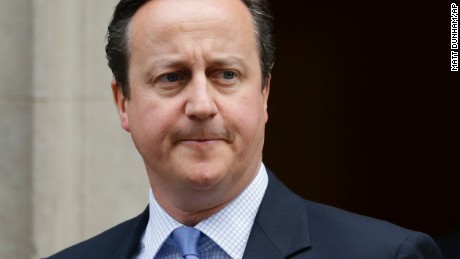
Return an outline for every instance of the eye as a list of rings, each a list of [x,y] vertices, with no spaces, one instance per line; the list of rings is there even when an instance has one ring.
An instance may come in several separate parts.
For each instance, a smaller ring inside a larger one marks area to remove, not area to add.
[[[212,80],[214,84],[226,87],[234,86],[238,84],[240,79],[240,75],[238,71],[236,70],[227,70],[221,69],[223,70],[218,70],[213,73],[211,77]]]
[[[235,72],[231,71],[223,71],[221,74],[224,79],[226,80],[230,80],[234,79],[237,75]]]
[[[159,81],[162,82],[170,83],[178,81],[183,79],[183,75],[182,77],[179,73],[168,73],[159,77]]]

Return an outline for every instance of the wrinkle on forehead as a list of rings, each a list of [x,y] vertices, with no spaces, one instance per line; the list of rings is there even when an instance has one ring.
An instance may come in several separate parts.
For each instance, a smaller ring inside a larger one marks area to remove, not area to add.
[[[136,29],[140,27],[143,28],[149,27],[149,30],[159,32],[174,26],[179,26],[183,33],[193,32],[199,30],[205,30],[210,24],[225,23],[229,29],[242,28],[249,29],[251,33],[255,36],[257,32],[253,24],[253,19],[249,11],[242,1],[238,0],[231,1],[227,0],[156,0],[150,1],[140,8],[134,16],[132,22],[137,24]]]
[[[209,23],[215,23],[222,22],[222,20],[214,18],[209,18],[205,19],[201,18],[200,19],[196,18],[195,20],[175,21],[173,23],[165,25],[165,29],[170,29],[174,27],[178,27],[179,30],[183,33],[193,32],[198,31],[208,31],[212,29],[208,29],[209,25]]]
[[[248,63],[254,56],[259,70],[257,43],[252,17],[246,6],[239,0],[232,1],[226,0],[155,0],[149,2],[138,11],[133,18],[131,25],[131,57],[141,63],[140,70],[150,70],[154,65],[156,60],[164,65],[167,59],[170,67],[180,64],[189,66],[196,65],[200,67],[204,65],[231,63],[235,61],[227,58],[233,56],[240,60],[240,66],[253,67]]]

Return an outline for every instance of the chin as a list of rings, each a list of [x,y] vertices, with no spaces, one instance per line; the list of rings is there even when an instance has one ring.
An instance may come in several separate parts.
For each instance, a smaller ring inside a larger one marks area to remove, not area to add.
[[[216,165],[212,163],[200,162],[201,163],[192,164],[185,168],[186,181],[195,189],[203,191],[211,189],[223,182],[226,177],[229,173],[227,169],[221,165]]]

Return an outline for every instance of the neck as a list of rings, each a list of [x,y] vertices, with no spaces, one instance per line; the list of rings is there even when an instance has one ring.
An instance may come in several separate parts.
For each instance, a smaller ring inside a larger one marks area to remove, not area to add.
[[[259,170],[260,164],[254,168],[251,168],[252,173],[246,174],[241,180],[242,183],[237,186],[230,186],[230,189],[220,188],[216,188],[216,190],[199,191],[195,190],[184,193],[181,193],[185,195],[176,195],[180,192],[176,190],[168,195],[168,192],[163,192],[160,186],[152,186],[153,195],[160,206],[173,218],[177,221],[187,226],[194,226],[217,213],[228,205],[249,186],[256,176]]]
[[[166,200],[164,200],[158,195],[154,194],[155,198],[161,207],[172,217],[177,221],[186,226],[192,227],[196,225],[200,222],[208,218],[217,213],[222,209],[226,207],[232,200],[223,203],[208,209],[196,211],[185,211],[175,206]]]

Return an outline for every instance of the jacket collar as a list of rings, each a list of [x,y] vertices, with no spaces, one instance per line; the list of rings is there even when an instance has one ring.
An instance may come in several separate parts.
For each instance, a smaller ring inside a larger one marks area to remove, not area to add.
[[[278,180],[274,174],[267,169],[269,180],[268,185],[250,234],[243,258],[284,258],[307,249],[311,246],[307,218],[306,208],[303,199],[292,192]],[[132,220],[134,224],[134,228],[127,230],[126,237],[113,254],[113,258],[130,258],[138,253],[140,246],[140,240],[146,227],[149,217],[149,212],[148,207],[139,216]]]
[[[307,249],[311,246],[307,218],[307,214],[305,204],[302,198],[293,193],[279,181],[273,173],[267,170],[269,177],[269,183],[264,197],[261,204],[252,229],[249,238],[243,258],[284,258]]]
[[[126,225],[126,231],[122,231],[126,234],[122,241],[119,245],[113,252],[111,258],[117,259],[121,259],[132,258],[139,253],[140,249],[141,239],[147,225],[149,217],[149,211],[148,207],[139,215],[135,218],[131,220],[133,224]]]

